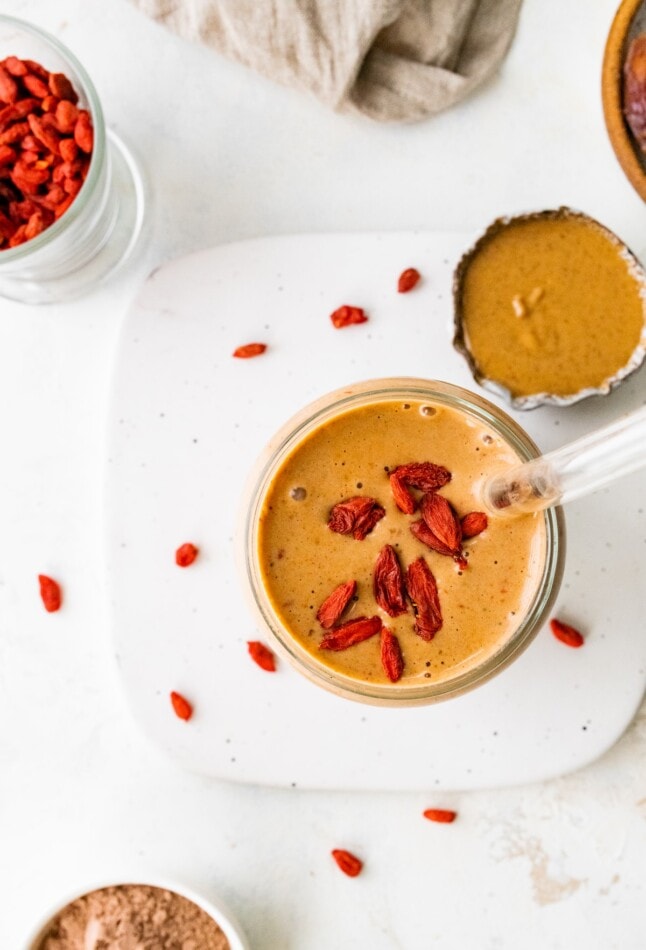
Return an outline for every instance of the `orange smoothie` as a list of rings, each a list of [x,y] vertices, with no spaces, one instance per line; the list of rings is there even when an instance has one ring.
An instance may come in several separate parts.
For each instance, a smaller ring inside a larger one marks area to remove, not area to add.
[[[488,473],[519,461],[519,455],[495,428],[440,401],[393,397],[347,409],[324,420],[293,445],[271,478],[260,503],[256,535],[257,559],[265,594],[283,631],[317,662],[335,673],[364,683],[401,689],[442,682],[468,672],[496,654],[512,636],[532,605],[546,566],[546,527],[542,512],[511,519],[485,518],[478,497],[478,485]]]

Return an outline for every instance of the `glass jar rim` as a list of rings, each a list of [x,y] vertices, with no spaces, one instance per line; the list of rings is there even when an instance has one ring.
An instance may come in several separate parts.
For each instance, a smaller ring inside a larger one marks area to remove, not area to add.
[[[35,237],[13,248],[9,248],[0,251],[0,268],[23,260],[51,243],[81,216],[95,186],[100,179],[102,164],[105,159],[106,143],[106,134],[103,112],[99,98],[91,78],[77,57],[58,39],[43,29],[31,23],[9,15],[0,14],[0,26],[5,25],[30,34],[43,43],[50,46],[63,60],[67,61],[78,76],[83,86],[83,92],[87,97],[89,109],[92,119],[94,134],[93,148],[87,176],[77,196],[61,217]]]
[[[318,685],[346,698],[383,705],[402,706],[427,704],[462,694],[483,683],[506,667],[532,640],[556,597],[563,571],[565,543],[565,529],[562,508],[550,508],[543,511],[545,530],[545,557],[542,574],[526,614],[512,635],[496,650],[476,666],[447,680],[415,686],[371,683],[341,674],[320,662],[284,630],[272,607],[263,585],[258,562],[257,525],[263,500],[272,479],[288,453],[306,435],[318,428],[327,418],[353,406],[385,399],[428,399],[465,411],[493,428],[523,460],[535,457],[541,453],[526,431],[502,409],[481,396],[454,384],[411,377],[393,377],[370,380],[346,386],[324,395],[304,407],[278,430],[257,461],[248,483],[241,540],[244,546],[244,577],[256,612],[280,649],[300,672]]]

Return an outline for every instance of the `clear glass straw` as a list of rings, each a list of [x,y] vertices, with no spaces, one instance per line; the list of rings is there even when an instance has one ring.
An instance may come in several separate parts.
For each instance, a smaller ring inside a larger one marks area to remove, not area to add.
[[[496,515],[510,515],[539,510],[555,505],[563,504],[590,493],[617,479],[646,465],[646,406],[608,425],[554,451],[490,477],[483,482],[480,489],[482,502],[487,511]]]

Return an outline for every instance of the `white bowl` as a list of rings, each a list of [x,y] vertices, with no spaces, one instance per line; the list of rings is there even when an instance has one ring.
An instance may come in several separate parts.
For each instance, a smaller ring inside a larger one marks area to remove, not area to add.
[[[153,887],[171,891],[189,900],[207,913],[219,926],[229,941],[230,950],[250,950],[250,946],[239,925],[225,904],[218,899],[208,898],[186,886],[166,879],[148,879],[128,878],[120,881],[108,880],[78,889],[63,899],[47,912],[41,915],[35,927],[31,929],[21,945],[22,950],[37,950],[39,943],[44,937],[51,922],[67,905],[89,893],[109,887],[115,887],[129,884]]]

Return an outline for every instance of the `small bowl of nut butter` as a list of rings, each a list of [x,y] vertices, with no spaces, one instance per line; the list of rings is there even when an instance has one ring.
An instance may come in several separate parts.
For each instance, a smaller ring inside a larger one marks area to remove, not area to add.
[[[464,356],[477,383],[503,397],[516,409],[531,409],[543,404],[566,406],[592,395],[606,395],[641,365],[646,354],[646,272],[635,256],[612,231],[585,214],[564,207],[495,220],[460,260],[454,274],[454,347]]]

